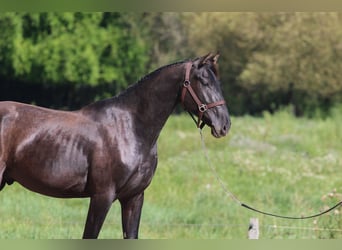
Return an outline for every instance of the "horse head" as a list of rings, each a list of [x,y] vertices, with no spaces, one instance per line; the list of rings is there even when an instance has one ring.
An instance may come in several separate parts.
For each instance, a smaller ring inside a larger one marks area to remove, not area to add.
[[[191,113],[198,117],[197,127],[201,127],[207,124],[211,129],[212,135],[217,138],[224,136],[227,134],[231,125],[229,114],[223,97],[218,71],[218,62],[219,54],[210,54],[193,60],[186,63],[185,78],[183,85],[181,96],[181,101],[184,108]]]

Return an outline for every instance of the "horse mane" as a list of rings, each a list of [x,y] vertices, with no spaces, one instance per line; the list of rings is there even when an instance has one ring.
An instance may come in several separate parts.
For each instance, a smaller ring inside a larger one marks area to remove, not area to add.
[[[144,83],[145,81],[150,79],[154,77],[160,73],[163,70],[170,67],[174,67],[181,64],[191,61],[193,60],[191,59],[185,59],[187,60],[179,61],[166,65],[162,66],[151,72],[141,78],[136,82],[132,84],[131,84],[125,89],[114,96],[109,98],[96,101],[84,107],[84,109],[97,107],[101,107],[107,103],[112,103],[113,100],[116,101],[120,99],[136,89],[138,87]]]
[[[128,87],[129,88],[144,81],[149,79],[149,78],[153,77],[159,73],[161,71],[166,68],[177,66],[177,65],[185,63],[191,61],[195,61],[199,59],[201,57],[198,57],[194,59],[188,59],[180,61],[175,62],[167,65],[165,65],[157,69],[146,75],[141,78],[137,82],[133,84]],[[216,64],[212,67],[212,69],[216,76],[218,76],[218,68]]]
[[[167,68],[174,67],[187,62],[191,61],[191,59],[186,59],[188,60],[179,61],[166,65],[162,66],[151,72],[141,78],[136,82],[130,85],[124,90],[122,92],[118,93],[117,97],[119,97],[128,93],[132,90],[146,81],[154,77],[160,73],[163,70]]]
[[[83,110],[92,109],[102,108],[105,105],[110,104],[110,106],[113,102],[121,102],[124,98],[125,96],[129,95],[133,92],[138,88],[140,88],[143,84],[143,83],[152,78],[156,76],[163,70],[167,68],[174,67],[188,62],[192,62],[197,60],[201,58],[199,57],[198,57],[194,59],[186,59],[181,61],[177,61],[173,63],[162,66],[151,72],[141,78],[136,82],[132,84],[131,84],[126,88],[113,96],[112,97],[96,101],[87,105],[82,108]],[[218,71],[215,64],[214,72],[217,76],[218,75]]]
[[[149,79],[149,78],[153,77],[158,74],[163,70],[167,68],[176,66],[180,64],[186,63],[187,62],[192,60],[190,59],[186,59],[188,60],[179,61],[166,65],[163,66],[159,68],[144,76],[134,84],[138,84],[144,81]]]

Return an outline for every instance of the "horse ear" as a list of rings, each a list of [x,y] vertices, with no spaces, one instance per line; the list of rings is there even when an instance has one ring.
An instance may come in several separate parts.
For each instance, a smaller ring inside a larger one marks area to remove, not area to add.
[[[220,56],[221,55],[217,52],[215,56],[214,54],[213,61],[214,65],[216,65]]]
[[[199,57],[199,61],[198,66],[200,67],[204,65],[209,63],[212,64],[216,65],[218,61],[218,59],[220,55],[219,53],[213,54],[214,53],[210,53],[206,55],[200,58]]]
[[[199,57],[199,61],[198,66],[200,67],[206,64],[212,60],[213,56],[213,54],[211,53],[208,54],[200,58]]]

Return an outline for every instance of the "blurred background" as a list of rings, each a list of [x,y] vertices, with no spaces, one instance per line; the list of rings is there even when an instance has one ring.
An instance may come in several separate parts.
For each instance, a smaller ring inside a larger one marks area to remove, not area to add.
[[[171,13],[123,13],[23,13],[0,13],[0,100],[12,100],[64,110],[74,110],[94,101],[115,95],[150,72],[164,65],[213,52],[220,52],[220,77],[233,124],[227,137],[217,140],[211,137],[209,129],[204,128],[204,136],[210,157],[218,175],[233,193],[244,202],[264,211],[291,216],[309,215],[325,210],[342,199],[342,181],[341,176],[342,152],[342,13]],[[175,116],[167,122],[158,141],[158,169],[150,187],[146,191],[140,234],[142,238],[185,238],[246,239],[250,217],[259,217],[260,239],[342,239],[342,206],[321,217],[308,220],[282,220],[256,214],[238,206],[224,192],[210,169],[204,156],[198,132],[189,117],[184,114]],[[48,199],[27,190],[15,183],[0,193],[0,238],[23,239],[80,238],[88,208],[88,199]],[[120,206],[114,203],[99,238],[121,238]]]
[[[11,13],[0,13],[0,100],[14,100],[53,108],[73,110],[95,100],[113,96],[151,71],[163,65],[190,58],[201,56],[209,52],[220,52],[220,74],[225,96],[231,113],[235,115],[260,115],[264,110],[272,113],[285,106],[290,107],[296,116],[328,116],[332,107],[338,106],[342,99],[342,13],[175,13],[171,12],[155,13],[60,13]]]

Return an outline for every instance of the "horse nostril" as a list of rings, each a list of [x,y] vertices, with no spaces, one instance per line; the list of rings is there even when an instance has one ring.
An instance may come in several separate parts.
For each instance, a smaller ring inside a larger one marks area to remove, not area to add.
[[[222,128],[222,133],[220,134],[225,135],[227,134],[227,127],[225,124]]]
[[[228,132],[230,128],[230,124],[231,125],[229,121],[227,124],[223,125],[222,130],[221,130],[223,135],[226,135]]]

